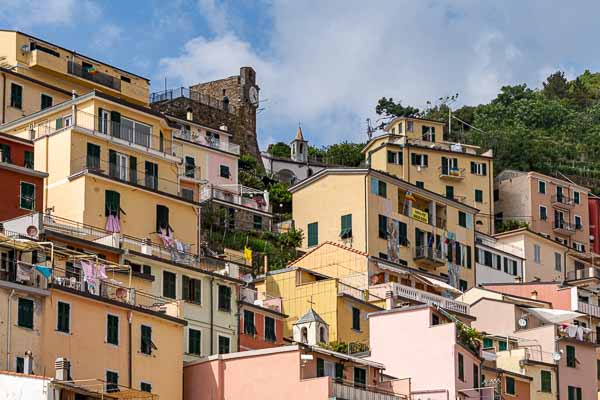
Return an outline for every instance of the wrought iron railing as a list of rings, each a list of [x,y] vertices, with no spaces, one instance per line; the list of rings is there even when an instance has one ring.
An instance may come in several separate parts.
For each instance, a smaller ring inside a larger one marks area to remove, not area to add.
[[[197,135],[188,130],[174,130],[174,137],[189,141],[221,150],[238,155],[240,154],[240,146],[234,143],[219,141],[221,140],[210,139],[204,136],[199,134]]]
[[[84,68],[82,64],[77,63],[73,61],[68,61],[68,73],[93,82],[110,88],[119,91],[121,90],[121,80],[108,74],[101,72],[102,71],[91,70]]]
[[[220,100],[204,93],[184,87],[179,87],[157,92],[150,94],[149,103],[159,103],[173,100],[179,98],[186,98],[207,106],[234,114],[238,114],[238,108],[226,101]]]

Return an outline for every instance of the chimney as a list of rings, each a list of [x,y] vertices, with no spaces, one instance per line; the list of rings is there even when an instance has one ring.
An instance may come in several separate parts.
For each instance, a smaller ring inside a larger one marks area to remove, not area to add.
[[[67,381],[71,380],[70,371],[70,361],[65,358],[60,357],[55,360],[55,378],[60,381]]]
[[[32,352],[28,350],[28,351],[25,352],[24,363],[24,373],[27,374],[32,374],[33,372],[33,359]]]
[[[385,308],[386,310],[390,310],[394,308],[393,293],[392,291],[386,291],[385,298]]]
[[[226,132],[228,131],[228,127],[224,124],[220,126],[219,129]]]
[[[537,300],[538,294],[538,292],[534,290],[534,291],[531,292],[531,299]]]

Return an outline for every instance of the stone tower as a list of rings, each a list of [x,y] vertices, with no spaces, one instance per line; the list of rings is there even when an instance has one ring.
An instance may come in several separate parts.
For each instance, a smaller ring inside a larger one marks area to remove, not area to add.
[[[305,163],[308,161],[308,143],[303,137],[301,126],[299,125],[297,130],[295,139],[290,143],[291,151],[291,158],[293,161]]]

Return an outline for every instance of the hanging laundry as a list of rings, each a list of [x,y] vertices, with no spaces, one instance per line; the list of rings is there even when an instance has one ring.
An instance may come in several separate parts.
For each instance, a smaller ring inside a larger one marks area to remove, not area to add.
[[[577,329],[577,339],[581,341],[583,341],[584,333],[584,328],[581,326],[580,325]]]
[[[182,242],[178,240],[174,240],[175,246],[178,252],[183,253],[184,253],[184,247]]]
[[[86,260],[82,260],[81,262],[81,266],[84,274],[84,280],[87,284],[93,288],[97,287],[98,282],[97,281],[97,275],[95,271],[95,265],[91,262]]]
[[[252,263],[252,250],[245,246],[244,249],[244,257],[248,263]]]
[[[106,273],[106,266],[103,264],[96,264],[96,274],[97,278],[104,280],[108,279],[108,277]]]
[[[47,279],[49,279],[51,275],[52,271],[52,268],[44,266],[37,265],[36,264],[35,269],[39,272]]]
[[[574,338],[577,336],[578,326],[574,325],[568,325],[567,330],[567,335],[572,338]]]
[[[158,234],[159,237],[163,243],[167,248],[172,248],[174,245],[174,241],[171,235],[171,231],[169,230],[161,229],[161,230]]]
[[[118,216],[113,214],[110,214],[107,218],[105,229],[107,231],[111,233],[119,233],[120,231],[120,221]]]
[[[28,264],[18,261],[17,264],[16,279],[19,281],[30,281],[33,268],[33,266],[29,264]]]

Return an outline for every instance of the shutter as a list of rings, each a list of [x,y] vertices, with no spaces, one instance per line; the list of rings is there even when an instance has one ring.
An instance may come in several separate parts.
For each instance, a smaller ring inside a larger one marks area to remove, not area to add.
[[[62,129],[63,123],[62,117],[60,117],[56,119],[56,130]]]
[[[487,175],[487,164],[483,163],[481,164],[482,170],[482,175]]]
[[[193,299],[195,303],[200,303],[202,302],[201,297],[201,287],[202,281],[200,280],[192,280],[193,283],[192,288]]]
[[[399,228],[399,240],[401,245],[407,245],[407,227],[406,223],[402,222],[399,222],[398,226]]]
[[[157,224],[156,229],[157,227],[157,232],[160,232],[162,228],[163,229],[167,229],[169,226],[169,210],[166,206],[158,205],[157,204],[156,211],[156,216]]]
[[[467,264],[467,268],[472,268],[472,264],[471,257],[472,257],[471,250],[471,246],[466,246],[466,250]]]
[[[120,113],[115,111],[111,111],[110,114],[111,127],[110,132],[111,135],[117,137],[121,137],[123,136],[121,132],[121,117]],[[127,137],[124,138],[127,139]]]
[[[103,110],[102,108],[98,108],[97,123],[98,123],[97,127],[97,131],[102,131],[102,116]]]
[[[317,377],[324,377],[325,375],[325,373],[324,360],[320,358],[317,358]]]
[[[416,159],[416,155],[415,153],[411,153],[411,165],[415,165],[417,164]]]
[[[428,166],[428,155],[424,154],[425,155],[422,155],[423,162],[423,166]]]
[[[117,165],[117,160],[116,151],[112,150],[109,150],[109,176],[112,177],[116,177],[118,176]]]
[[[129,156],[129,164],[130,182],[134,184],[137,184],[137,158],[133,156]]]
[[[459,242],[455,242],[455,261],[456,265],[461,265],[461,258],[462,254],[461,250],[461,246]]]
[[[345,379],[344,378],[343,374],[344,370],[343,364],[339,363],[336,363],[335,366],[335,378],[341,381],[341,380]]]
[[[190,300],[190,292],[189,288],[190,286],[190,278],[184,275],[182,275],[182,299],[185,300]]]
[[[403,163],[403,152],[401,151],[397,153],[397,157],[398,159],[397,161],[399,165],[402,165]]]
[[[111,121],[115,122],[120,123],[121,119],[121,115],[120,113],[115,111],[111,111],[110,116],[111,117]]]
[[[475,162],[471,161],[470,165],[471,167],[471,172],[472,174],[476,174],[477,170],[477,167]]]

